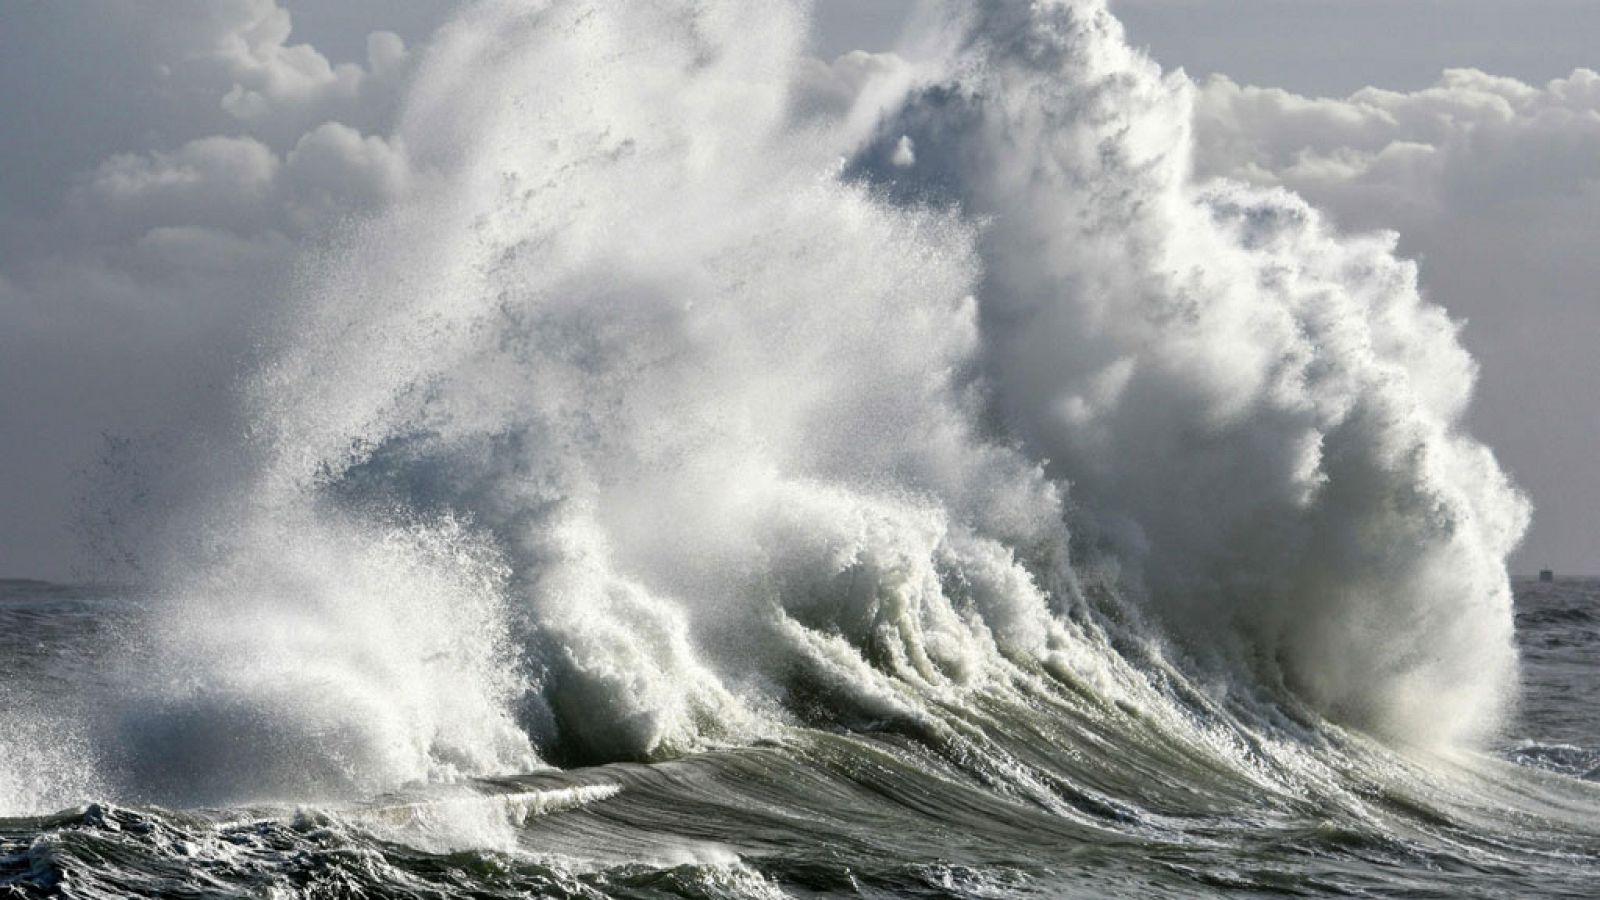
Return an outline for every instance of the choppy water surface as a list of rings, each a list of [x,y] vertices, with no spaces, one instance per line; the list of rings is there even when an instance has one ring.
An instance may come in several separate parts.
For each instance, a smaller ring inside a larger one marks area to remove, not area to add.
[[[690,896],[1188,896],[1200,893],[1319,896],[1586,897],[1600,873],[1600,721],[1593,703],[1600,650],[1600,581],[1519,582],[1518,618],[1526,687],[1520,715],[1494,753],[1445,760],[1405,756],[1345,733],[1248,734],[1224,729],[1203,746],[1132,710],[1116,710],[1065,689],[942,712],[945,727],[927,729],[893,721],[863,732],[796,727],[758,746],[708,752],[657,764],[614,764],[405,791],[351,803],[180,811],[102,802],[0,824],[0,884],[25,895],[114,896]],[[80,696],[113,665],[128,598],[113,592],[10,583],[0,604],[7,684],[35,683],[45,698]]]
[[[1193,176],[1193,83],[1130,46],[1104,0],[988,0],[931,4],[898,55],[811,60],[799,0],[480,0],[420,45],[394,119],[358,147],[394,163],[384,200],[305,247],[282,296],[261,299],[256,345],[232,386],[226,420],[128,445],[87,498],[95,543],[138,571],[141,593],[8,584],[0,601],[0,813],[6,816],[0,880],[20,893],[363,896],[1192,895],[1591,896],[1596,846],[1592,583],[1512,586],[1505,567],[1531,511],[1466,419],[1477,367],[1390,234],[1345,235],[1292,193]]]

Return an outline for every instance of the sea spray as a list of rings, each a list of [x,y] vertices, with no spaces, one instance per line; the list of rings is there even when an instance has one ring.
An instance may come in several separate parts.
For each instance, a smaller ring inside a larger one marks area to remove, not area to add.
[[[1130,49],[1102,1],[952,3],[929,45],[942,48],[949,74],[917,90],[855,158],[854,171],[905,204],[956,203],[964,217],[981,221],[980,353],[993,414],[1099,521],[1098,531],[1191,654],[1247,657],[1258,676],[1280,677],[1330,715],[1404,741],[1433,743],[1482,734],[1496,725],[1515,680],[1506,558],[1525,527],[1526,507],[1486,450],[1459,430],[1476,372],[1444,310],[1422,301],[1414,265],[1395,258],[1393,235],[1341,237],[1295,196],[1225,183],[1196,185],[1190,175],[1191,84]]]
[[[207,538],[165,567],[160,666],[126,720],[129,791],[174,803],[360,796],[408,781],[443,780],[558,764],[659,759],[775,735],[798,723],[854,730],[901,729],[956,748],[975,747],[951,713],[977,694],[1013,699],[1051,679],[1182,733],[1173,744],[1206,752],[1226,708],[1183,684],[1164,647],[1220,694],[1317,710],[1402,741],[1449,742],[1492,726],[1514,673],[1504,563],[1526,513],[1489,455],[1458,428],[1473,371],[1444,312],[1423,302],[1388,237],[1339,237],[1293,196],[1189,180],[1189,84],[1130,49],[1101,2],[949,4],[914,64],[889,68],[838,121],[803,110],[805,16],[789,2],[637,2],[474,5],[434,37],[393,140],[408,165],[408,195],[307,256],[301,290],[273,319],[262,360],[239,393],[244,445],[186,528]]]
[[[448,516],[420,523],[395,514],[356,521],[343,514],[279,504],[268,518],[240,524],[222,541],[207,566],[155,605],[163,618],[153,635],[155,673],[144,673],[121,715],[117,752],[129,773],[128,793],[140,800],[208,806],[263,800],[352,799],[410,781],[450,781],[500,768],[532,769],[539,760],[508,711],[525,688],[504,616],[505,567],[494,550]]]

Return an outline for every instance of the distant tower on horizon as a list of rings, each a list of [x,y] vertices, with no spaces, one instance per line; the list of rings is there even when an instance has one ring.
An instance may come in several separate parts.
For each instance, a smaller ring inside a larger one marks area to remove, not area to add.
[[[1539,581],[1547,583],[1554,581],[1554,574],[1552,569],[1542,569],[1539,574]]]

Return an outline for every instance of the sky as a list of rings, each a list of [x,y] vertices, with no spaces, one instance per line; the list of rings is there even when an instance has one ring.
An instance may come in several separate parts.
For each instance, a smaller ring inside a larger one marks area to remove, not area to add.
[[[226,419],[229,388],[249,353],[260,307],[289,287],[298,240],[405,190],[403,154],[386,139],[417,48],[456,5],[437,1],[175,0],[161,18],[131,0],[0,3],[0,328],[0,577],[74,578],[83,559],[110,552],[96,518],[107,494],[141,495],[140,476],[124,458],[128,448],[189,439]],[[1462,337],[1483,367],[1471,424],[1533,500],[1536,518],[1513,571],[1600,572],[1600,296],[1600,194],[1600,41],[1600,4],[1583,0],[1112,0],[1134,43],[1196,79],[1197,173],[1283,186],[1301,193],[1349,230],[1396,229],[1402,254],[1418,260],[1427,294],[1464,323]],[[912,1],[818,0],[816,54],[827,59],[855,49],[891,51]]]

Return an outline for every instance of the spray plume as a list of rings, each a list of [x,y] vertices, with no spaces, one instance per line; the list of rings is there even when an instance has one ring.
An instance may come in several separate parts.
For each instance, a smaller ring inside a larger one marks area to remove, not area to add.
[[[1459,430],[1474,371],[1443,311],[1423,301],[1390,236],[1340,237],[1294,196],[1190,179],[1190,84],[1131,50],[1100,0],[949,4],[927,31],[925,60],[864,88],[855,110],[833,118],[797,115],[805,15],[791,3],[676,0],[606,4],[483,2],[435,35],[394,139],[414,172],[410,195],[315,257],[241,403],[253,438],[197,525],[215,539],[176,565],[161,646],[174,671],[130,720],[140,781],[199,800],[340,792],[564,762],[661,758],[807,721],[854,727],[936,719],[931,705],[1035,675],[1092,683],[1108,666],[1106,604],[1147,612],[1200,670],[1284,686],[1331,717],[1405,741],[1433,743],[1475,736],[1494,724],[1515,673],[1505,561],[1527,514],[1488,452]],[[163,762],[178,735],[189,748],[182,780]]]

